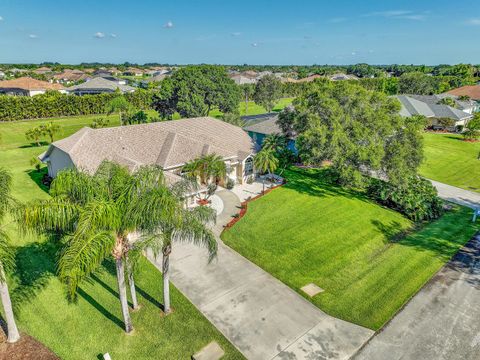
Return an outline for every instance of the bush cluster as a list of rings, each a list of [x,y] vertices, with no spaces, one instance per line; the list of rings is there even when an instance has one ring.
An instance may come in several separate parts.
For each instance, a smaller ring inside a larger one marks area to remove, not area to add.
[[[0,95],[0,121],[12,121],[26,119],[47,118],[65,116],[100,114],[105,112],[107,103],[120,94],[114,93],[78,96],[74,95],[61,94],[57,92],[48,92],[48,93],[31,97],[23,96],[16,96]],[[123,95],[134,108],[141,109],[150,109],[152,105],[153,91],[139,89],[137,91]]]
[[[367,193],[371,198],[379,203],[402,213],[412,220],[415,221],[433,220],[441,216],[443,212],[443,203],[437,195],[437,191],[431,182],[418,176],[414,176],[409,178],[407,182],[402,186],[396,186],[381,180],[373,179],[367,189]]]

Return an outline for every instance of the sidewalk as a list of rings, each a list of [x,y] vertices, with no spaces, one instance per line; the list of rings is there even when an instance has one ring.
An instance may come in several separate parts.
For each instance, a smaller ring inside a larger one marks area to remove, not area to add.
[[[472,208],[480,208],[480,193],[477,193],[459,188],[449,185],[432,180],[430,180],[435,187],[437,188],[438,194],[442,199]]]

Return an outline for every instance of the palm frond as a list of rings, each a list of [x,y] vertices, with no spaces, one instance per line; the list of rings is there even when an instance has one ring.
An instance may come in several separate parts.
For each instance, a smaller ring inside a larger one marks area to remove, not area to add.
[[[91,176],[81,171],[74,169],[68,169],[60,172],[52,183],[51,185],[50,194],[53,197],[67,197],[71,202],[83,204],[94,198],[101,188],[95,182]]]
[[[75,232],[78,234],[86,234],[95,231],[109,230],[112,231],[118,229],[121,225],[121,217],[116,205],[113,201],[105,200],[94,200],[87,203],[80,211],[78,220]]]
[[[213,208],[206,206],[198,206],[196,207],[188,211],[189,211],[191,215],[203,224],[214,223],[216,223],[217,216],[216,212]]]
[[[70,299],[74,299],[76,295],[79,283],[97,269],[105,258],[110,255],[115,244],[116,239],[113,233],[108,231],[104,231],[96,233],[78,236],[72,236],[62,251],[58,264],[58,271],[60,280],[67,284],[68,292]]]
[[[2,168],[0,168],[0,220],[8,209],[10,201],[10,194],[12,179],[11,174],[6,170]]]
[[[52,198],[54,199],[37,201],[21,206],[15,211],[15,218],[21,230],[32,230],[39,233],[53,231],[57,232],[60,231],[64,232],[73,231],[80,212],[80,206],[71,202],[67,199],[63,198]]]

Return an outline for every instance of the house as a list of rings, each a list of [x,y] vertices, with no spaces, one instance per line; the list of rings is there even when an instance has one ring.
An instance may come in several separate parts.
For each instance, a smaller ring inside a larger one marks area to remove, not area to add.
[[[241,128],[210,117],[202,117],[135,125],[96,129],[85,127],[69,137],[55,142],[50,145],[46,152],[39,156],[40,160],[46,163],[48,167],[48,173],[51,177],[55,177],[59,171],[68,168],[76,168],[93,174],[104,160],[113,161],[125,166],[132,171],[143,165],[158,165],[163,169],[169,182],[173,183],[181,179],[182,169],[185,164],[201,156],[214,153],[222,157],[227,166],[227,178],[231,179],[236,183],[243,183],[249,176],[253,175],[253,161],[254,145],[250,137]],[[219,182],[222,185],[226,179]]]
[[[356,80],[360,79],[356,76],[354,75],[349,75],[342,73],[337,73],[328,77],[331,81],[335,81],[352,80]]]
[[[5,72],[4,72],[0,70],[0,79],[2,79],[6,77],[6,76]]]
[[[48,67],[41,67],[33,71],[35,73],[39,75],[44,75],[49,73],[53,71]]]
[[[122,93],[127,93],[135,91],[135,88],[127,85],[125,85],[125,81],[119,81],[118,80],[110,76],[108,77],[96,77],[92,79],[81,84],[70,87],[67,89],[68,93],[79,95],[109,93],[117,91],[117,89]]]
[[[416,115],[421,115],[426,117],[432,119],[432,124],[434,128],[442,128],[437,119],[444,118],[448,118],[454,120],[455,124],[454,126],[448,128],[448,130],[454,130],[458,126],[465,126],[466,124],[473,116],[472,114],[448,105],[441,104],[439,99],[432,96],[410,95],[398,95],[394,97],[400,101],[401,105],[400,116],[409,117]]]
[[[124,76],[135,76],[139,77],[143,75],[144,71],[142,69],[134,68],[127,68],[123,73]]]
[[[230,78],[231,79],[238,85],[249,84],[255,84],[257,81],[257,79],[255,78],[248,77],[241,74],[234,74],[236,75],[231,75]]]
[[[255,150],[258,151],[261,149],[264,140],[267,135],[274,134],[282,134],[282,130],[280,128],[277,123],[278,117],[278,113],[268,113],[264,114],[249,116],[245,116],[241,118],[245,123],[243,130],[247,132],[252,139],[255,145]],[[293,152],[297,154],[297,150],[295,146],[295,138],[290,138],[292,139],[288,139],[287,148]]]
[[[62,85],[39,80],[28,77],[21,77],[15,79],[0,81],[0,94],[12,95],[19,96],[33,96],[43,94],[48,90],[55,90],[64,93],[65,89]]]
[[[472,101],[480,102],[480,85],[467,85],[469,86],[464,86],[448,91],[447,94],[459,97],[461,96],[465,96],[469,97]]]
[[[82,71],[81,70],[77,70],[65,69],[63,72],[53,75],[53,80],[63,83],[70,83],[85,80],[90,78],[90,75],[88,75]]]

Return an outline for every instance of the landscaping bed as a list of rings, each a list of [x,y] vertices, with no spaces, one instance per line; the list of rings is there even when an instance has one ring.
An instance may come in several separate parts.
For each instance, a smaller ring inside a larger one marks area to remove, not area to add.
[[[436,221],[424,225],[418,230],[411,231],[414,224],[399,213],[380,206],[366,198],[362,193],[351,191],[329,184],[323,170],[307,169],[293,169],[284,173],[288,183],[251,203],[245,216],[221,235],[225,243],[303,295],[324,311],[332,315],[375,330],[380,328],[472,237],[476,230],[471,221],[471,210],[457,206]],[[325,291],[311,298],[305,295],[300,288],[312,282]]]

